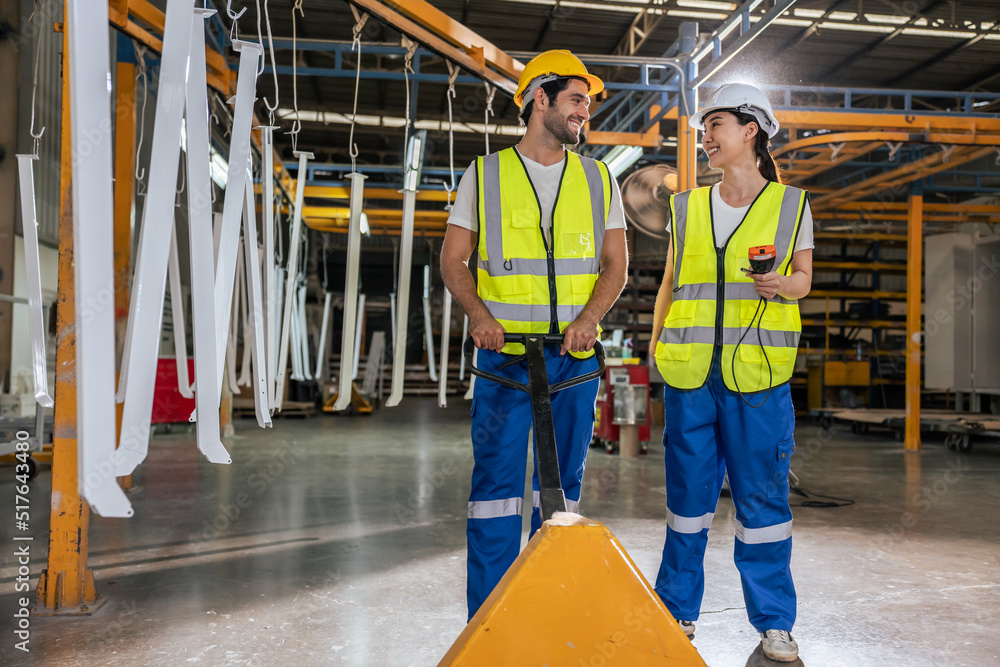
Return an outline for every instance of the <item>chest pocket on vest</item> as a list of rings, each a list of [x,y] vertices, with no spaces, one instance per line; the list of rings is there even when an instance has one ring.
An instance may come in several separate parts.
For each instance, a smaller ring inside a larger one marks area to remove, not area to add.
[[[593,236],[593,233],[565,233],[559,236],[561,256],[567,258],[587,258],[594,257],[595,252]]]
[[[504,219],[504,234],[503,241],[505,258],[536,258],[544,256],[542,240],[537,210],[528,209],[512,210],[509,217]]]

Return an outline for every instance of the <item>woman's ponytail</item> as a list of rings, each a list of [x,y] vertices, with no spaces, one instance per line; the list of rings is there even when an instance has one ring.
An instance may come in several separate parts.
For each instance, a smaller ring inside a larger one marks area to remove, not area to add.
[[[759,129],[755,139],[755,151],[758,169],[760,173],[766,180],[780,183],[780,179],[777,171],[777,167],[768,149],[769,139],[767,134]]]
[[[752,122],[757,125],[758,131],[755,137],[755,142],[754,147],[757,166],[760,173],[766,180],[780,183],[781,181],[777,170],[777,166],[770,154],[769,147],[769,135],[760,128],[760,123],[753,115],[737,111],[733,109],[728,111],[736,117],[741,126],[745,126]]]

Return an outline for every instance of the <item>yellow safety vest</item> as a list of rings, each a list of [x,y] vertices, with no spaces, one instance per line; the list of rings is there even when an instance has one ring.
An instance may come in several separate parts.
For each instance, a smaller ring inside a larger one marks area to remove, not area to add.
[[[743,220],[722,248],[717,247],[714,230],[710,187],[700,188],[670,196],[670,205],[673,223],[673,250],[674,256],[673,299],[654,353],[657,365],[667,384],[678,389],[694,389],[703,386],[709,375],[715,351],[721,345],[722,374],[727,388],[752,393],[788,382],[793,372],[801,328],[797,302],[778,296],[768,301],[762,318],[757,308],[760,300],[752,281],[740,268],[749,268],[748,248],[759,245],[775,245],[776,251],[775,272],[788,276],[801,220],[809,196],[804,190],[769,182],[755,200]]]
[[[550,248],[541,231],[541,208],[535,190],[520,156],[513,147],[477,158],[478,240],[478,294],[496,320],[510,333],[560,333],[578,316],[590,299],[599,274],[606,223],[610,209],[611,191],[610,175],[604,163],[567,151],[559,188],[553,207]],[[523,344],[506,344],[503,353],[523,354]],[[579,358],[592,357],[593,351],[573,355]]]

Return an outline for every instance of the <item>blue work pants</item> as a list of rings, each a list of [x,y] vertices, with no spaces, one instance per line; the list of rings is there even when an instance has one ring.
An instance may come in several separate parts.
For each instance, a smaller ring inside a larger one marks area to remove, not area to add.
[[[713,369],[705,386],[691,391],[665,387],[665,431],[664,435],[667,502],[667,525],[666,538],[655,590],[677,620],[698,620],[704,589],[704,556],[710,527],[726,470],[736,512],[734,557],[741,579],[749,620],[759,633],[771,629],[791,631],[796,615],[796,596],[790,570],[792,514],[788,502],[789,461],[793,451],[794,412],[788,383],[773,388],[766,402],[759,408],[749,407],[737,393],[726,388],[717,363],[713,363]],[[755,406],[765,398],[763,392],[744,395]]]
[[[519,555],[528,436],[532,423],[530,394],[477,377],[472,406],[472,438],[475,461],[468,510],[467,600],[470,619]],[[558,391],[551,396],[554,427],[562,486],[569,511],[578,511],[586,455],[592,439],[598,379]],[[558,346],[548,345],[544,348],[549,385],[593,372],[598,366],[596,359],[578,360],[568,354],[561,357]],[[482,370],[528,384],[527,362],[521,361],[500,370],[499,366],[513,357],[488,350],[479,350],[477,366]],[[531,535],[541,527],[537,453],[534,457]]]

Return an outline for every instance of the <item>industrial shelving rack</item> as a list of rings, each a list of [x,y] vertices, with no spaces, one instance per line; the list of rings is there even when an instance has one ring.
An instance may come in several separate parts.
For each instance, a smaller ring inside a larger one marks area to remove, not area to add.
[[[899,304],[905,304],[906,235],[879,232],[816,231],[813,261],[814,279],[811,294],[801,301],[803,336],[800,353],[804,358],[793,381],[793,386],[807,385],[807,404],[811,410],[851,403],[842,407],[890,407],[904,382],[905,340],[905,315]],[[904,290],[895,289],[894,282],[904,285]]]

